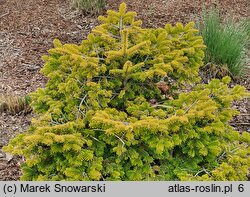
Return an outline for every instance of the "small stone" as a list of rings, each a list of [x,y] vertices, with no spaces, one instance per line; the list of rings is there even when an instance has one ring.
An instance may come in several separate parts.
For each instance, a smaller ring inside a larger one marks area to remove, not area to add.
[[[8,162],[12,160],[13,159],[13,155],[11,154],[6,153],[6,159]]]
[[[76,26],[80,29],[82,29],[84,28],[80,25],[78,25]]]

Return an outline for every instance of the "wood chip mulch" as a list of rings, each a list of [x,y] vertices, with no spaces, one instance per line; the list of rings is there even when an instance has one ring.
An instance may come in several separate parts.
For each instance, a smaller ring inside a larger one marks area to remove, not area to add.
[[[80,43],[86,36],[94,26],[98,24],[95,16],[87,15],[71,8],[68,0],[0,0],[0,95],[8,93],[16,95],[23,96],[45,85],[46,79],[38,72],[43,64],[41,58],[52,46],[52,42],[55,38],[59,38],[63,43]],[[206,0],[204,6],[201,1],[189,0],[108,0],[106,9],[117,9],[120,3],[126,2],[129,10],[137,11],[139,19],[142,19],[144,27],[162,27],[167,23],[172,23],[181,22],[186,23],[192,20],[197,21],[201,18],[203,6],[207,8],[211,6],[220,8],[222,17],[225,19],[229,18],[238,21],[249,17],[249,13],[250,4],[249,0],[225,0],[221,1],[211,0]],[[19,133],[27,129],[34,114],[26,114],[12,115],[4,113],[0,113],[0,180],[18,180],[21,174],[20,169],[20,158],[12,158],[1,151],[1,147],[7,144],[9,140]],[[249,125],[245,124],[250,122],[250,114],[249,100],[245,100],[234,104],[242,113],[233,120],[231,124],[235,126],[240,131],[249,129]],[[244,80],[240,81],[249,89],[249,80]]]

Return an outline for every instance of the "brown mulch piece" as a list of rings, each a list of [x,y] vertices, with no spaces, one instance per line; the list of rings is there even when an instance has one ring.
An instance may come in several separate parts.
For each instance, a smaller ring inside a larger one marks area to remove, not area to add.
[[[97,23],[97,17],[82,13],[74,9],[69,6],[69,0],[0,0],[0,95],[8,93],[23,96],[45,85],[46,79],[38,72],[43,64],[41,56],[48,53],[46,51],[52,47],[52,42],[55,38],[59,38],[63,43],[80,43]],[[174,23],[179,22],[186,23],[192,20],[197,21],[201,18],[202,8],[212,6],[221,8],[221,15],[225,18],[229,18],[238,21],[249,17],[249,0],[237,0],[233,1],[229,0],[220,1],[212,0],[206,0],[204,6],[201,1],[191,0],[108,0],[106,9],[118,9],[120,3],[126,2],[129,10],[138,12],[138,19],[142,19],[144,27],[163,27],[167,23]],[[27,114],[12,115],[5,113],[0,113],[0,180],[18,180],[21,174],[19,166],[20,158],[14,157],[8,161],[6,154],[1,151],[2,146],[6,145],[11,138],[27,129],[34,114]],[[234,119],[231,124],[250,122],[248,115],[242,115],[249,113],[249,100],[244,100],[233,105],[243,113]],[[239,125],[233,125],[240,131],[249,129],[248,125]],[[245,80],[240,81],[246,86],[250,82]]]

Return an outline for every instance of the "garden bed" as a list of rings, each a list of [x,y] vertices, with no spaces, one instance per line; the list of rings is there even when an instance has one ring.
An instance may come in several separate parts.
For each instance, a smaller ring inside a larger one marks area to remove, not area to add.
[[[38,72],[43,64],[41,57],[52,45],[53,39],[58,38],[64,43],[80,43],[86,36],[94,26],[98,24],[95,16],[86,15],[70,8],[68,2],[63,0],[0,0],[0,95],[9,93],[16,95],[23,96],[35,90],[39,87],[43,87],[47,80]],[[156,0],[138,1],[126,0],[129,10],[135,10],[138,14],[138,18],[143,20],[143,26],[148,27],[155,27],[164,26],[166,22],[174,23],[178,21],[185,23],[191,20],[197,21],[201,18],[202,6],[194,1],[190,0],[186,1],[182,0]],[[0,113],[0,148],[7,144],[9,140],[26,129],[29,125],[34,114],[22,114],[12,115],[5,113]],[[244,0],[232,1],[226,0],[220,4],[214,3],[217,1],[206,1],[206,7],[211,5],[221,8],[224,19],[231,15],[236,21],[249,17],[247,11],[249,4],[248,0]],[[18,180],[21,173],[19,169],[21,158],[13,157],[3,154],[0,149],[0,180]],[[250,114],[250,104],[248,98],[240,102],[233,104],[241,113],[239,116],[235,117],[231,123],[238,131],[249,131]],[[109,0],[105,9],[116,9],[122,1]],[[249,76],[244,79],[240,79],[238,83],[243,84],[249,91]]]

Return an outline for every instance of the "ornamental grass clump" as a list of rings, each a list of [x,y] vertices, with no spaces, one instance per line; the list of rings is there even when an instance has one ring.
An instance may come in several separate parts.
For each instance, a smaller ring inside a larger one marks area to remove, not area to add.
[[[208,84],[197,84],[190,92],[180,93],[181,88],[187,85],[199,82],[198,72],[204,56],[204,46],[202,37],[197,35],[197,31],[194,27],[194,23],[190,23],[185,26],[179,23],[174,26],[167,24],[164,28],[150,29],[141,29],[141,21],[135,21],[136,12],[126,12],[126,5],[122,3],[118,12],[109,10],[107,16],[100,16],[101,25],[97,26],[80,45],[70,44],[63,44],[58,40],[54,41],[54,48],[49,50],[49,55],[43,57],[45,64],[41,71],[48,79],[46,86],[31,94],[33,107],[39,117],[33,121],[29,129],[12,140],[4,150],[13,154],[23,155],[26,160],[22,167],[22,180],[154,180],[246,180],[250,161],[248,156],[250,152],[249,148],[250,136],[246,131],[240,134],[227,123],[238,112],[231,108],[231,102],[247,96],[244,87],[238,85],[233,88],[228,88],[229,77],[213,80]]]
[[[7,93],[7,94],[0,95],[0,114],[2,113],[6,113],[11,114],[13,115],[22,113],[26,114],[31,112],[31,108],[29,105],[30,100],[29,96],[21,97],[11,94]]]
[[[106,0],[71,0],[71,2],[73,6],[74,7],[86,13],[91,14],[97,14],[103,11],[104,8],[106,4]]]
[[[224,67],[230,75],[234,77],[246,75],[247,73],[247,56],[247,52],[249,45],[249,30],[250,24],[249,19],[241,23],[230,22],[222,23],[219,14],[218,10],[211,9],[206,12],[203,18],[203,23],[204,24],[200,25],[201,34],[207,47],[205,55],[205,63],[212,63],[216,65],[219,65],[218,69]]]

